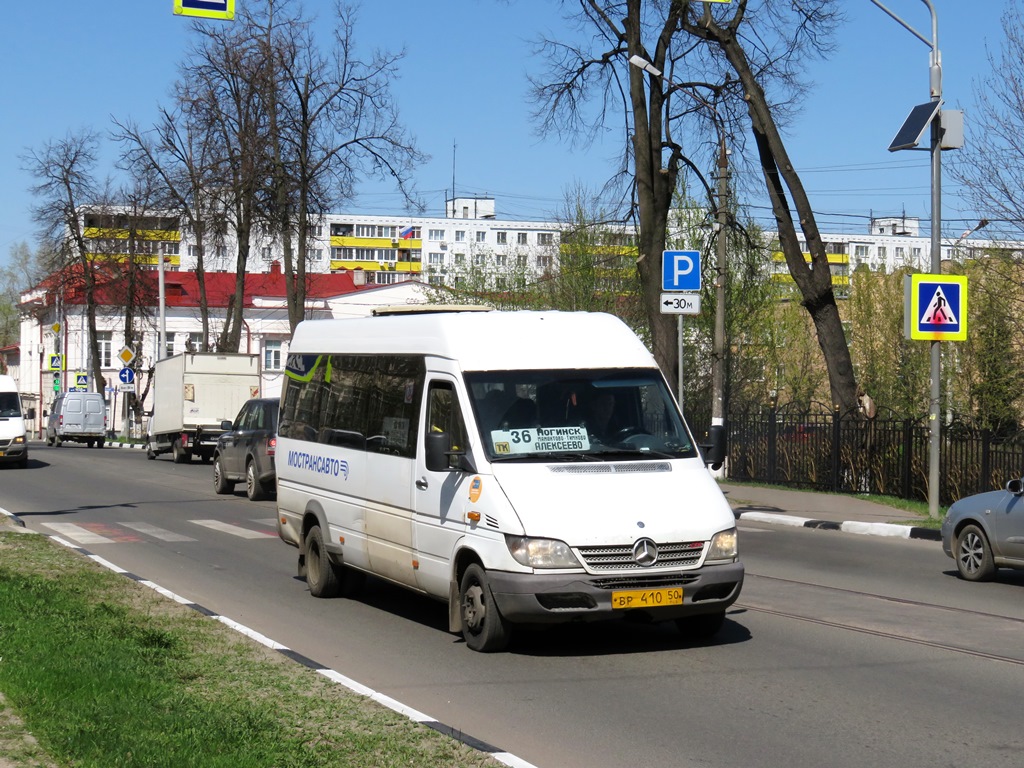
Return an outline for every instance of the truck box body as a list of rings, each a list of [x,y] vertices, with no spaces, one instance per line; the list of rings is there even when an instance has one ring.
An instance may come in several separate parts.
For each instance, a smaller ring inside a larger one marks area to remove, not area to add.
[[[159,453],[173,451],[177,462],[186,461],[197,452],[205,462],[211,457],[223,422],[232,420],[246,401],[260,394],[260,360],[256,354],[185,353],[159,360],[154,368],[153,406],[149,426],[149,449],[151,458]]]

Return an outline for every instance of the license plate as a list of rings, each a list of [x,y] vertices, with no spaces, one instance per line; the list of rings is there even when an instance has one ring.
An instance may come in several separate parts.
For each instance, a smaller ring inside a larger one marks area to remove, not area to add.
[[[627,590],[613,591],[611,595],[613,609],[625,609],[650,608],[683,605],[683,589],[678,587],[669,588],[642,590]]]

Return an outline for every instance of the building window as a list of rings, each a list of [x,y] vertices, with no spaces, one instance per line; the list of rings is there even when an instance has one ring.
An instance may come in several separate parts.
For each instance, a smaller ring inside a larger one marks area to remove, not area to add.
[[[355,236],[366,238],[388,238],[393,239],[397,237],[397,230],[395,226],[372,225],[359,224],[355,228]]]
[[[227,250],[226,246],[221,245],[216,247],[215,252],[215,257],[222,260],[227,258]]]
[[[528,233],[524,232],[518,232],[517,235],[517,244],[524,245],[528,244]]]
[[[443,241],[445,238],[445,229],[429,229],[429,240],[436,241]]]
[[[503,245],[507,243],[507,231],[498,231],[496,234],[497,239],[496,242]]]
[[[99,349],[100,365],[101,368],[112,368],[112,331],[97,331],[97,341]]]
[[[264,261],[271,261],[273,257],[272,250],[270,247],[262,247],[261,250],[261,256]]]
[[[279,340],[266,340],[264,343],[264,370],[273,371],[278,371],[282,369],[282,342]]]
[[[307,225],[307,235],[314,237],[321,237],[322,235],[323,229],[321,225]]]
[[[466,238],[466,232],[462,230],[455,230],[455,242],[465,242]]]
[[[537,255],[537,266],[540,268],[548,268],[551,266],[552,260],[550,255]]]
[[[438,252],[433,252],[428,254],[428,264],[436,266],[437,265],[443,265],[445,260],[444,259],[445,254]]]
[[[178,242],[166,241],[162,243],[163,249],[163,253],[166,255],[179,255],[180,251],[180,243]]]
[[[887,256],[887,246],[878,246],[878,256],[880,260],[884,261]]]
[[[486,262],[486,258],[485,254],[479,253],[473,254],[473,262],[474,266],[480,267],[484,266]]]
[[[203,336],[202,332],[190,332],[186,341],[186,352],[199,352],[203,351]]]
[[[496,265],[500,267],[505,267],[507,264],[507,254],[497,254],[495,258]]]
[[[306,248],[306,260],[318,262],[322,260],[323,256],[323,250],[319,248]]]
[[[464,264],[465,260],[465,254],[460,253],[456,253],[454,256],[454,262],[456,265],[460,265]]]
[[[553,245],[553,233],[547,232],[538,233],[538,245],[547,246]]]
[[[475,231],[475,239],[477,243],[482,243],[486,242],[486,231]]]

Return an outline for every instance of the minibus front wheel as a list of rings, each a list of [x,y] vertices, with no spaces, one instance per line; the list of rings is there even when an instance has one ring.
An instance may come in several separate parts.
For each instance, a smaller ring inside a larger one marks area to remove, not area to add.
[[[494,600],[485,569],[474,562],[466,570],[460,582],[460,606],[462,621],[462,633],[468,647],[472,650],[480,652],[491,652],[503,650],[508,644],[510,632],[507,623],[500,613]]]

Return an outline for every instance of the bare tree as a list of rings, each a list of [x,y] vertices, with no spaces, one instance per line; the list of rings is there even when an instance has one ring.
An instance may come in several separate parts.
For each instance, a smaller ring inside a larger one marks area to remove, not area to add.
[[[266,102],[275,106],[269,114],[269,141],[273,162],[269,200],[274,209],[269,219],[283,244],[289,318],[292,329],[305,317],[306,257],[310,229],[331,207],[353,198],[361,175],[392,179],[409,204],[414,198],[408,182],[414,167],[425,159],[403,126],[390,87],[404,54],[373,53],[367,61],[357,57],[356,12],[340,2],[336,8],[334,45],[328,56],[322,54],[311,33],[310,22],[300,17],[275,19],[275,4],[285,6],[288,2],[270,0],[266,19],[251,18],[254,25],[264,24],[265,57],[271,64]]]
[[[739,0],[726,6],[689,0],[575,0],[577,24],[590,38],[588,46],[549,38],[541,44],[550,64],[545,80],[533,80],[542,132],[561,132],[579,139],[601,129],[616,109],[620,109],[625,141],[621,174],[626,174],[632,164],[632,193],[639,232],[638,264],[652,336],[653,353],[667,375],[674,378],[678,354],[672,316],[661,315],[658,300],[661,286],[660,255],[665,247],[669,209],[683,176],[694,173],[711,192],[699,169],[711,166],[711,150],[728,136],[742,148],[738,137],[741,121],[749,125],[762,177],[771,202],[787,263],[815,327],[828,372],[833,402],[845,411],[856,406],[856,383],[835,299],[827,257],[807,196],[789,158],[778,124],[802,93],[800,67],[816,55],[828,52],[830,36],[840,17],[837,0]],[[805,263],[797,237],[797,219],[811,253],[811,264]],[[630,57],[639,57],[652,65],[646,71],[628,64]]]
[[[222,214],[223,227],[212,234],[223,237],[228,229],[234,234],[237,246],[235,258],[236,285],[227,305],[224,325],[217,343],[218,350],[237,351],[241,340],[245,279],[254,238],[267,229],[264,199],[271,171],[267,124],[273,105],[267,102],[267,84],[271,69],[259,39],[255,38],[244,13],[239,22],[227,27],[197,23],[192,27],[200,39],[193,47],[181,74],[182,78],[193,83],[191,100],[181,105],[189,120],[206,132],[202,142],[210,142],[214,158],[206,189],[213,194],[217,211]]]
[[[205,278],[207,245],[213,238],[213,233],[224,229],[223,216],[215,203],[213,193],[216,188],[214,175],[217,159],[214,154],[213,137],[204,124],[198,124],[196,111],[189,108],[195,99],[191,85],[184,79],[176,85],[175,106],[171,109],[161,108],[156,126],[148,131],[141,130],[135,122],[115,120],[114,138],[122,143],[121,165],[135,178],[153,177],[155,203],[167,214],[178,215],[185,231],[191,234],[195,247],[195,270],[199,295],[198,299],[202,333],[201,352],[209,351],[210,329],[210,310]]]
[[[969,140],[947,162],[951,174],[963,187],[965,196],[990,220],[988,228],[1017,236],[1024,227],[1024,75],[1020,63],[1024,57],[1024,14],[1017,0],[1010,0],[1002,17],[1003,40],[999,52],[987,51],[987,58],[992,72],[974,85],[975,108],[971,111],[966,126]]]
[[[97,391],[103,392],[105,387],[97,335],[98,284],[97,271],[90,256],[90,247],[84,231],[85,218],[89,208],[106,195],[94,176],[100,135],[90,129],[83,129],[78,132],[70,132],[62,139],[46,141],[39,150],[28,150],[22,157],[24,168],[38,180],[29,190],[38,198],[33,208],[33,217],[40,229],[41,238],[56,257],[55,268],[61,281],[58,290],[80,293],[85,305],[91,375]]]

